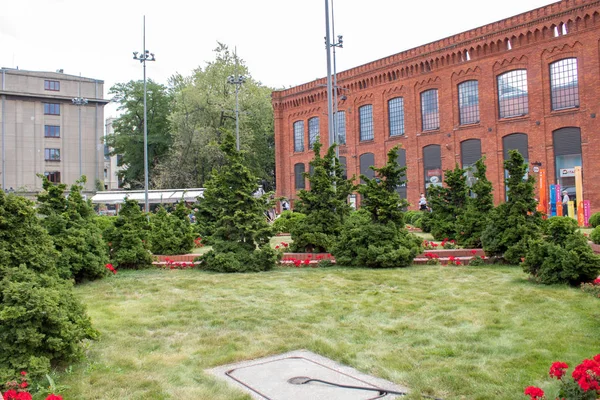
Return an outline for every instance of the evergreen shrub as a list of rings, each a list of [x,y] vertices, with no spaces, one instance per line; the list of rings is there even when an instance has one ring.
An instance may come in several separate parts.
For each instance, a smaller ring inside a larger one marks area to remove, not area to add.
[[[289,210],[282,212],[278,218],[273,222],[272,226],[275,233],[289,233],[296,228],[299,223],[306,218],[306,215],[302,213]]]
[[[596,244],[600,244],[600,226],[596,226],[592,231],[589,236],[591,241]]]
[[[583,282],[592,282],[600,273],[600,256],[596,255],[590,247],[584,235],[579,231],[576,221],[568,217],[551,217],[545,227],[543,237],[531,243],[523,264],[524,271],[532,275],[535,280],[545,284],[551,284],[564,283],[572,285],[578,285]]]
[[[431,214],[430,227],[431,233],[436,240],[449,239],[456,239],[459,231],[458,222],[465,210],[467,202],[468,192],[465,170],[456,165],[454,170],[449,170],[445,171],[444,182],[446,186],[433,186],[428,189],[428,200],[432,210]]]
[[[141,269],[150,267],[153,263],[148,240],[149,224],[146,217],[142,212],[136,200],[126,199],[119,212],[118,217],[115,222],[114,227],[105,233],[105,240],[110,243],[110,260],[115,268]]]
[[[0,190],[0,381],[4,382],[22,370],[26,370],[33,374],[41,374],[49,372],[51,365],[76,359],[83,354],[81,346],[83,340],[96,338],[99,333],[92,328],[91,322],[84,309],[72,292],[72,282],[60,278],[55,264],[58,254],[49,235],[39,222],[32,202],[14,194],[6,195]]]
[[[595,213],[590,217],[588,222],[589,226],[595,228],[599,226],[600,226],[600,212],[596,212],[598,213]]]
[[[151,229],[149,235],[152,254],[169,255],[186,254],[193,250],[195,235],[186,212],[178,211],[169,214],[161,204],[156,214],[152,215],[150,223]],[[181,208],[178,204],[177,208]]]

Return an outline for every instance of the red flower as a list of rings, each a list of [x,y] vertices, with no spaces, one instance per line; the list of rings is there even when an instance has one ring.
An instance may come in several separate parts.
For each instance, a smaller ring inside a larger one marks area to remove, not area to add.
[[[28,392],[19,392],[17,395],[16,400],[32,400],[32,397],[30,393]]]
[[[555,377],[560,380],[565,373],[565,371],[568,367],[567,363],[561,362],[555,362],[551,365],[550,369],[549,374],[551,377]]]
[[[600,277],[598,278],[597,278],[592,282],[596,285],[600,285]]]
[[[19,373],[23,376],[26,376],[27,374],[27,372],[25,371],[21,371],[21,373]]]
[[[477,251],[478,250],[472,249],[471,252],[472,255],[476,255]]]
[[[25,381],[23,381],[19,386],[20,388],[24,388],[23,389],[28,387],[28,383]]]
[[[106,268],[110,270],[113,274],[116,274],[117,272],[115,268],[114,268],[112,264],[109,263],[105,265]]]
[[[530,386],[525,389],[524,394],[530,396],[530,400],[534,400],[541,399],[544,395],[544,391],[541,389],[537,387],[534,386]]]
[[[17,394],[16,390],[12,389],[7,391],[3,394],[3,398],[4,400],[17,399]]]
[[[284,242],[280,243],[285,247],[288,247],[288,243]]]
[[[45,400],[63,400],[63,398],[61,396],[53,394],[51,394],[47,396]]]
[[[305,259],[304,262],[305,265],[309,265],[310,261],[309,259]]]
[[[600,355],[596,355],[593,360],[585,359],[582,363],[575,367],[575,369],[572,374],[573,379],[577,381],[582,390],[587,391],[591,389],[593,390],[600,391],[600,385],[596,379],[598,377],[600,377],[600,362],[597,360],[600,360]]]
[[[278,245],[274,247],[276,248],[274,249],[279,249],[280,246]]]

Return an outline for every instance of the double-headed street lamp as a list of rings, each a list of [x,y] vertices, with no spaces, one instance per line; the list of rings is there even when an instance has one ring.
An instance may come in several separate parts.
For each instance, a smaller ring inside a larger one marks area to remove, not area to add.
[[[240,85],[246,81],[246,77],[242,75],[238,75],[238,65],[237,52],[236,49],[234,53],[235,63],[236,61],[235,68],[235,75],[232,75],[227,78],[227,83],[235,85],[235,94],[236,104],[235,108],[236,124],[236,148],[239,153],[240,149],[239,126],[239,115],[238,94]]]
[[[88,99],[81,97],[81,79],[80,77],[78,93],[78,97],[72,99],[72,103],[78,107],[78,125],[79,147],[79,178],[83,177],[82,164],[82,137],[81,114],[81,107],[88,103]]]
[[[144,101],[143,105],[144,109],[144,172],[145,204],[145,211],[149,213],[148,187],[149,183],[148,174],[148,150],[147,127],[147,107],[146,66],[146,61],[155,61],[154,53],[150,53],[146,48],[145,43],[145,15],[143,21],[143,50],[141,54],[137,52],[133,52],[133,59],[138,60],[143,64],[144,97]]]

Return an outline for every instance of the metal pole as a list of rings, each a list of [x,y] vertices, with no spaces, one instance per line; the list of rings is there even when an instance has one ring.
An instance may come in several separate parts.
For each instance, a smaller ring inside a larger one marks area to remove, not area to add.
[[[327,92],[328,114],[328,124],[329,146],[333,145],[335,143],[334,130],[333,117],[332,94],[332,87],[331,64],[331,53],[330,49],[331,45],[330,40],[329,13],[329,0],[325,0],[326,28],[326,37],[327,67]]]
[[[81,104],[79,104],[78,107],[78,125],[79,147],[79,178],[81,178],[83,174],[82,171],[82,137],[81,116]],[[81,74],[80,76],[78,92],[78,99],[81,99]]]
[[[3,93],[2,98],[2,190],[6,189],[5,188],[5,177],[6,173],[5,166],[5,109],[5,101],[6,97]],[[2,90],[5,91],[5,71],[6,70],[2,69]]]
[[[240,84],[236,83],[235,97],[236,103],[236,107],[235,111],[236,117],[236,148],[239,153],[240,150],[239,126],[239,110],[238,99],[239,85]],[[239,80],[238,75],[238,63],[237,54],[237,50],[236,46],[234,50],[235,64],[235,76],[236,82]]]
[[[147,123],[147,104],[146,95],[147,91],[146,76],[146,62],[145,57],[146,53],[145,40],[145,14],[143,20],[143,54],[144,58],[143,63],[144,95],[144,157],[145,200],[145,212],[149,212],[148,186],[149,182],[148,175],[148,156]]]
[[[338,137],[339,132],[338,131],[339,128],[338,123],[338,89],[337,85],[336,62],[336,48],[340,43],[336,43],[333,47],[333,77],[334,99],[333,113],[334,123],[334,142],[338,142],[339,138]],[[332,36],[335,37],[334,12],[334,4],[333,0],[331,0],[332,21]],[[339,146],[336,146],[335,153],[339,159]]]

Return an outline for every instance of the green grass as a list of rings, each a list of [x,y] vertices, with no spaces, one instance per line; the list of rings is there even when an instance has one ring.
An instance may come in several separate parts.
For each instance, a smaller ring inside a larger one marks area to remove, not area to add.
[[[558,286],[543,286],[530,283],[518,268],[490,266],[469,268],[429,266],[393,270],[281,268],[267,273],[218,275],[195,270],[166,270],[120,271],[117,276],[75,287],[76,294],[86,305],[96,327],[102,334],[100,341],[89,343],[86,359],[59,374],[57,383],[71,388],[63,394],[65,399],[176,399],[239,400],[251,398],[202,372],[207,368],[299,349],[307,349],[364,372],[405,385],[413,390],[447,399],[524,399],[523,390],[527,385],[538,385],[553,394],[557,384],[548,378],[548,368],[553,361],[562,360],[572,365],[598,353],[600,342],[600,302],[577,289]]]

